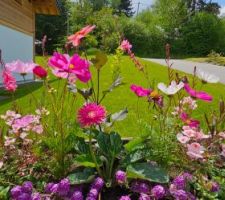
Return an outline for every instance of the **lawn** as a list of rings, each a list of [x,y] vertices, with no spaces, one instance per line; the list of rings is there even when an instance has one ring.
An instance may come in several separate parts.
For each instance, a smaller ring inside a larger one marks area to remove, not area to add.
[[[134,137],[140,135],[140,128],[137,122],[137,97],[131,92],[129,88],[132,83],[140,85],[146,87],[148,86],[147,82],[142,73],[137,70],[134,65],[129,58],[124,56],[121,63],[121,75],[122,75],[124,84],[116,89],[111,93],[107,97],[102,103],[107,109],[109,113],[113,113],[118,111],[127,107],[129,111],[128,117],[122,122],[124,123],[119,122],[116,124],[116,128],[120,133],[124,137]],[[15,96],[20,107],[23,107],[24,112],[34,113],[34,105],[32,101],[32,95],[34,95],[36,99],[42,98],[41,82],[35,82],[27,85],[21,86],[16,92]],[[199,102],[200,109],[194,113],[195,117],[199,119],[203,119],[203,113],[207,113],[217,107],[218,101],[221,97],[225,98],[225,86],[221,84],[210,84],[203,87],[202,89],[213,95],[214,99],[212,103]],[[147,66],[148,71],[151,81],[151,85],[156,87],[158,82],[164,82],[168,80],[167,75],[167,69],[161,65],[147,61],[142,60],[142,63]],[[102,68],[101,78],[101,92],[108,88],[111,84],[112,80],[112,70],[111,65],[112,57],[110,56],[107,64]],[[149,111],[147,110],[148,104],[144,100],[140,99],[138,103],[139,105],[139,112],[144,119],[148,122],[148,112],[151,112],[151,106]],[[11,100],[9,97],[8,99],[0,100],[0,114],[2,114],[11,107]],[[74,117],[76,114],[76,110],[81,106],[83,101],[80,96],[76,100],[76,101],[72,108],[70,108],[74,110]],[[36,62],[41,65],[45,65],[45,60],[41,57],[36,57]],[[52,78],[51,83],[56,89],[58,86],[58,82],[56,79]],[[2,89],[0,92],[0,96],[7,95]],[[87,86],[79,83],[79,87],[85,87]],[[92,69],[94,78],[96,76],[94,71],[96,70]],[[31,95],[30,91],[33,91],[33,94]]]

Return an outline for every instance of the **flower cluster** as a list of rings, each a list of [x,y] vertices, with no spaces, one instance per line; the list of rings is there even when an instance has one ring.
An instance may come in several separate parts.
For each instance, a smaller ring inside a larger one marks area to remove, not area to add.
[[[205,139],[211,138],[210,137],[210,135],[208,135],[204,134],[201,130],[199,131],[198,129],[189,127],[190,126],[183,126],[183,130],[182,133],[177,134],[177,138],[180,143],[187,147],[187,155],[191,157],[189,158],[196,159],[202,159],[205,149],[199,142]]]
[[[99,178],[96,178],[92,185],[88,194],[86,200],[97,200],[98,198],[99,193],[102,188],[103,188],[104,184],[104,182],[102,178],[98,177]]]
[[[11,190],[11,196],[13,200],[41,200],[41,195],[39,193],[35,192],[33,192],[33,186],[32,182],[28,181],[26,182],[24,182],[22,186],[16,185],[18,186],[14,186]]]
[[[3,70],[2,75],[3,79],[3,83],[6,90],[10,92],[15,92],[15,91],[17,87],[16,79],[12,76],[11,72],[7,70]]]
[[[66,178],[64,179],[63,179],[58,183],[48,183],[45,187],[45,192],[47,193],[54,194],[60,197],[66,197],[68,194],[70,190],[70,181]]]
[[[187,113],[191,112],[197,108],[197,104],[196,99],[195,101],[192,97],[188,96],[189,97],[184,97],[180,102],[178,107],[175,107],[175,110],[171,113],[176,116],[177,115],[181,114],[182,113]]]
[[[25,145],[33,141],[29,140],[31,139],[27,139],[28,133],[31,132],[38,134],[42,134],[43,132],[43,127],[41,124],[40,119],[41,121],[41,116],[39,115],[28,115],[22,116],[22,115],[10,110],[8,110],[5,115],[1,115],[0,118],[4,120],[6,124],[10,127],[9,133],[10,133],[19,138],[22,139]],[[13,144],[16,140],[15,138],[6,136],[5,139],[5,146],[9,146]]]

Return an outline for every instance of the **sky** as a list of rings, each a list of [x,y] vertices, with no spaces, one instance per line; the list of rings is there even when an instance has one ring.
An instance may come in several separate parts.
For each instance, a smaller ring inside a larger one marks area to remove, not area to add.
[[[134,11],[137,11],[138,7],[138,2],[140,2],[140,3],[139,7],[140,11],[150,6],[151,6],[154,1],[155,0],[131,0],[133,1],[133,5]],[[215,2],[219,3],[219,4],[221,7],[221,14],[225,14],[225,0],[214,0],[211,2]]]

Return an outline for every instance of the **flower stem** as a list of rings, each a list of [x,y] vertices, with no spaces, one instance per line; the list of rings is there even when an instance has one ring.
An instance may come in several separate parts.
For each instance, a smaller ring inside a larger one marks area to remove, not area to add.
[[[94,155],[94,151],[92,147],[92,137],[93,136],[89,135],[89,148],[92,159],[95,164],[96,169],[99,175],[102,177],[102,174],[99,166],[97,162],[96,156]]]

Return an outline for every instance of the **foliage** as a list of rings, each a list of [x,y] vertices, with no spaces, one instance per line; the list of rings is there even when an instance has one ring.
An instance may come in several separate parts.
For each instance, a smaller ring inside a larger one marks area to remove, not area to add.
[[[186,48],[186,53],[188,54],[201,55],[207,55],[210,53],[211,49],[216,49],[219,44],[219,40],[218,40],[220,33],[220,24],[219,20],[216,16],[206,13],[202,12],[204,13],[199,13],[194,16],[193,17],[186,25],[183,29],[182,31],[184,36],[183,35],[184,44]],[[189,31],[192,30],[191,32]]]

